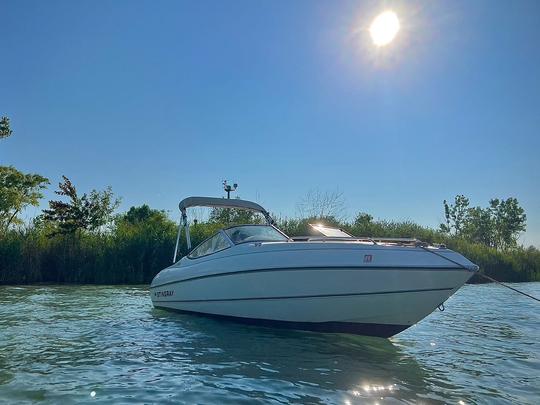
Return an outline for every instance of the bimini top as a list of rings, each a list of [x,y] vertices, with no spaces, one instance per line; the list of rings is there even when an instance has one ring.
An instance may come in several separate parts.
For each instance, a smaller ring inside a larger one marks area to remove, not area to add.
[[[179,204],[179,208],[183,216],[186,214],[186,209],[192,207],[198,207],[227,208],[234,208],[255,211],[263,214],[269,224],[273,224],[274,222],[269,213],[260,205],[254,202],[238,199],[230,199],[210,197],[189,197],[182,200]]]

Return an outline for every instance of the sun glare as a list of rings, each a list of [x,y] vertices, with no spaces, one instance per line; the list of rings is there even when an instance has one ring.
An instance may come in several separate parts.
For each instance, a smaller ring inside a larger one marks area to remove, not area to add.
[[[370,34],[374,44],[379,47],[387,45],[393,41],[397,34],[400,29],[400,25],[399,20],[395,12],[388,10],[378,15],[373,21],[369,29]]]

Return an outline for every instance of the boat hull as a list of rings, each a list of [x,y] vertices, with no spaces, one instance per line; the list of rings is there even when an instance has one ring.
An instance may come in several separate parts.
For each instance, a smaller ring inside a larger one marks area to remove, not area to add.
[[[327,321],[325,322],[312,322],[282,321],[269,319],[249,318],[234,316],[221,315],[177,309],[170,307],[161,307],[157,306],[155,307],[167,310],[191,315],[204,317],[262,327],[308,331],[324,333],[341,333],[388,338],[401,332],[410,327],[410,325],[399,325],[368,323],[346,322]]]
[[[471,271],[453,266],[416,267],[348,266],[324,267],[309,266],[292,268],[266,268],[216,273],[190,277],[153,286],[151,292],[154,306],[179,311],[202,314],[258,325],[328,332],[350,333],[384,337],[395,335],[424,318],[460,288],[472,275]]]

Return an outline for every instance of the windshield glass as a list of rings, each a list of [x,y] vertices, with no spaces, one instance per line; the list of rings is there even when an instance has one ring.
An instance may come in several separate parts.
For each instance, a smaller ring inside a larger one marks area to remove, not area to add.
[[[230,244],[222,234],[219,233],[203,242],[192,251],[191,252],[188,257],[193,259],[204,256],[226,249]]]
[[[314,229],[322,234],[327,237],[350,237],[353,236],[349,234],[338,228],[333,228],[321,225],[318,225],[310,224]]]
[[[267,241],[286,241],[288,238],[271,226],[263,225],[246,225],[229,228],[225,230],[225,231],[232,241],[236,244],[256,241],[260,242]]]

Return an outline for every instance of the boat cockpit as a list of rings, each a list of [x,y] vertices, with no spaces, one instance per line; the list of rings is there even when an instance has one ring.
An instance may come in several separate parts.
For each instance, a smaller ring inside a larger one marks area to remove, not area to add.
[[[407,246],[415,247],[420,246],[425,246],[429,245],[414,238],[386,238],[356,237],[339,228],[335,228],[319,224],[309,224],[311,228],[323,236],[302,236],[290,238],[274,226],[275,222],[267,211],[257,203],[243,200],[206,197],[188,197],[180,202],[181,219],[178,230],[173,260],[176,264],[181,231],[183,227],[185,230],[187,246],[189,253],[187,257],[193,259],[209,255],[239,244],[250,242],[327,242],[336,241],[378,245]],[[191,207],[234,208],[254,211],[263,215],[266,221],[266,225],[243,225],[233,226],[222,230],[192,249],[186,210]]]
[[[251,224],[249,225],[242,225],[230,227],[224,230],[225,233],[235,245],[248,242],[281,242],[289,240],[288,236],[283,233],[276,228],[270,225],[265,225]]]
[[[289,237],[271,225],[249,224],[251,225],[242,225],[234,226],[221,230],[201,243],[189,253],[187,257],[191,259],[195,259],[221,251],[235,245],[252,242],[285,242],[289,240]]]

